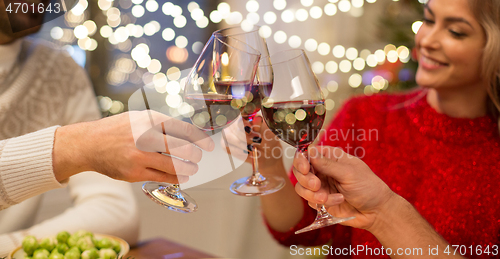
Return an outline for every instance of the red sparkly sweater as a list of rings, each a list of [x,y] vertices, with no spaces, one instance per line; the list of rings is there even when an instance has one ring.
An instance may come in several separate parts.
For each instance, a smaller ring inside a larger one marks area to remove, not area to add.
[[[360,158],[395,192],[413,204],[422,216],[452,245],[458,245],[467,258],[500,257],[500,143],[500,139],[497,122],[488,116],[472,119],[454,118],[438,113],[427,104],[424,91],[418,91],[397,95],[380,95],[357,97],[350,100],[343,106],[321,139],[321,144],[341,147],[347,152]],[[297,235],[293,232],[308,225],[315,219],[316,211],[305,205],[304,217],[290,232],[282,233],[269,229],[275,239],[284,245],[319,246],[328,250],[321,250],[321,254],[329,254],[328,258],[341,254],[341,258],[389,258],[375,255],[380,252],[381,245],[372,234],[364,230],[337,225]],[[308,250],[299,250],[294,246],[290,253],[307,253]],[[346,249],[355,247],[360,249],[355,251]]]

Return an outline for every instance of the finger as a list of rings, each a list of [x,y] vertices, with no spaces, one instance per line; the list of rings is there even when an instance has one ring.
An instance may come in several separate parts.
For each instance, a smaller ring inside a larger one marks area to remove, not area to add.
[[[340,193],[332,193],[334,194],[330,194],[327,196],[327,200],[323,203],[326,207],[330,207],[338,205],[344,202],[345,201],[344,196]]]
[[[138,138],[136,142],[136,146],[139,150],[147,152],[167,152],[163,133],[162,132],[161,125],[157,125],[142,133],[140,137]]]
[[[229,147],[225,147],[225,149],[226,153],[237,158],[238,159],[244,161],[248,158],[250,152],[245,149],[242,149],[238,147],[231,145],[227,146]]]
[[[299,172],[304,175],[309,173],[310,169],[310,164],[308,160],[305,156],[304,153],[296,151],[295,156],[293,162],[293,167]]]
[[[155,127],[142,134],[135,145],[139,150],[147,152],[160,152],[173,155],[180,158],[196,163],[200,162],[202,157],[202,153],[201,149],[196,146],[192,143],[185,140],[181,139],[171,136],[167,136],[162,133],[157,131],[157,127]]]
[[[195,144],[199,147],[207,151],[211,151],[215,148],[215,144],[209,135],[199,129],[195,126],[186,122],[171,118],[163,115],[165,120],[162,121],[162,127],[164,134],[173,136],[182,139],[186,140]]]
[[[263,120],[261,116],[259,115],[256,115],[251,123],[252,125],[252,131],[255,132],[259,133],[261,132]]]
[[[342,157],[339,158],[334,155],[335,151],[339,154],[338,150],[342,151],[337,148],[324,146],[320,147],[310,147],[309,151],[311,159],[311,163],[316,170],[322,174],[326,176],[331,177],[335,179],[340,182],[345,181],[347,176],[351,170],[350,166],[342,162]],[[324,154],[328,155],[329,157],[322,156]]]
[[[246,150],[247,144],[246,139],[240,139],[237,135],[230,133],[226,133],[228,132],[224,131],[226,136],[227,144],[224,138],[221,138],[221,146],[224,147],[229,147],[233,148],[235,147],[244,150]]]
[[[194,163],[188,161],[184,161],[169,155],[162,154],[156,153],[150,153],[146,156],[146,162],[147,167],[155,169],[159,171],[164,172],[168,174],[175,175],[191,176],[195,174],[198,170],[198,165]]]
[[[175,184],[185,183],[189,180],[189,176],[177,175],[168,174],[164,172],[154,169],[150,168],[146,168],[141,175],[142,178],[144,178],[143,180],[153,181],[158,182],[165,182]]]
[[[258,117],[256,117],[251,121],[249,121],[248,118],[243,119],[243,120],[245,124],[245,129],[246,135],[245,133],[246,140],[248,144],[259,144],[263,141],[262,140],[260,132],[260,123],[263,121],[259,119],[255,119]]]
[[[297,171],[297,169],[293,168],[293,172],[297,180],[303,187],[312,191],[318,191],[322,186],[322,184],[319,178],[315,175],[311,173],[305,174],[303,174]]]
[[[306,200],[313,203],[322,204],[327,201],[327,196],[328,196],[325,190],[321,189],[316,192],[314,192],[308,189],[304,188],[301,184],[297,183],[295,186],[295,190],[297,194]]]
[[[251,132],[251,128],[249,122],[248,122],[240,117],[239,117],[237,121],[234,122],[229,126],[223,129],[224,135],[225,133],[226,137],[231,135],[235,138],[242,142],[246,142],[247,138],[246,133],[247,133]]]
[[[344,164],[348,164],[352,162],[357,159],[356,157],[349,154],[343,151],[341,148],[328,146],[315,146],[311,148],[316,150],[320,152],[317,154],[327,158]]]
[[[201,149],[189,142],[185,140],[179,139],[175,137],[163,135],[165,140],[164,139],[166,149],[165,153],[190,161],[194,163],[199,163],[202,158],[202,153]]]
[[[343,195],[339,193],[334,193],[336,194],[331,194],[327,196],[327,200],[325,202],[321,203],[311,202],[309,200],[308,204],[311,208],[316,209],[318,204],[323,205],[324,205],[327,210],[331,207],[337,206],[343,203],[345,200]]]

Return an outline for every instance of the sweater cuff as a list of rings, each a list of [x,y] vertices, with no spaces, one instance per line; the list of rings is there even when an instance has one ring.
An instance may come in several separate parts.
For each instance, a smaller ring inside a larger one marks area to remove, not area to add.
[[[23,241],[25,235],[23,235],[19,230],[18,232],[8,233],[7,233],[0,235],[0,258],[3,258],[8,256],[8,254],[16,248],[22,245],[22,241]]]
[[[56,180],[53,170],[52,158],[55,132],[59,126],[55,126],[18,137],[6,140],[3,150],[0,149],[0,193],[5,201],[11,205],[16,204],[26,199],[43,193],[52,189],[61,188],[63,185]]]

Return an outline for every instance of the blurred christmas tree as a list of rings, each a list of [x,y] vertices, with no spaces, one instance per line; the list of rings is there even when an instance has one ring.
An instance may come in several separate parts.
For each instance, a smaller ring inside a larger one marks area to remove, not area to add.
[[[422,18],[423,12],[423,0],[397,0],[387,5],[385,14],[381,17],[379,22],[380,24],[379,37],[384,41],[389,42],[397,46],[406,46],[410,51],[413,54],[415,32],[414,31],[416,26]],[[393,64],[386,63],[382,65],[385,69],[389,69],[395,76],[393,80],[391,80],[387,89],[389,91],[395,91],[408,89],[416,86],[415,77],[415,73],[417,69],[417,63],[412,54],[412,58],[406,64],[399,61]]]

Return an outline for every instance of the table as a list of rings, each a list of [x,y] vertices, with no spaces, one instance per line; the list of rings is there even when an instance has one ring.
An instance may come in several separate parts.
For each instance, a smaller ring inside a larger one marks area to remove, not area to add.
[[[178,258],[187,259],[215,258],[217,258],[213,256],[205,253],[171,241],[161,238],[155,238],[157,239],[148,240],[141,242],[135,246],[131,248],[128,254],[123,257],[123,259],[174,259]]]

